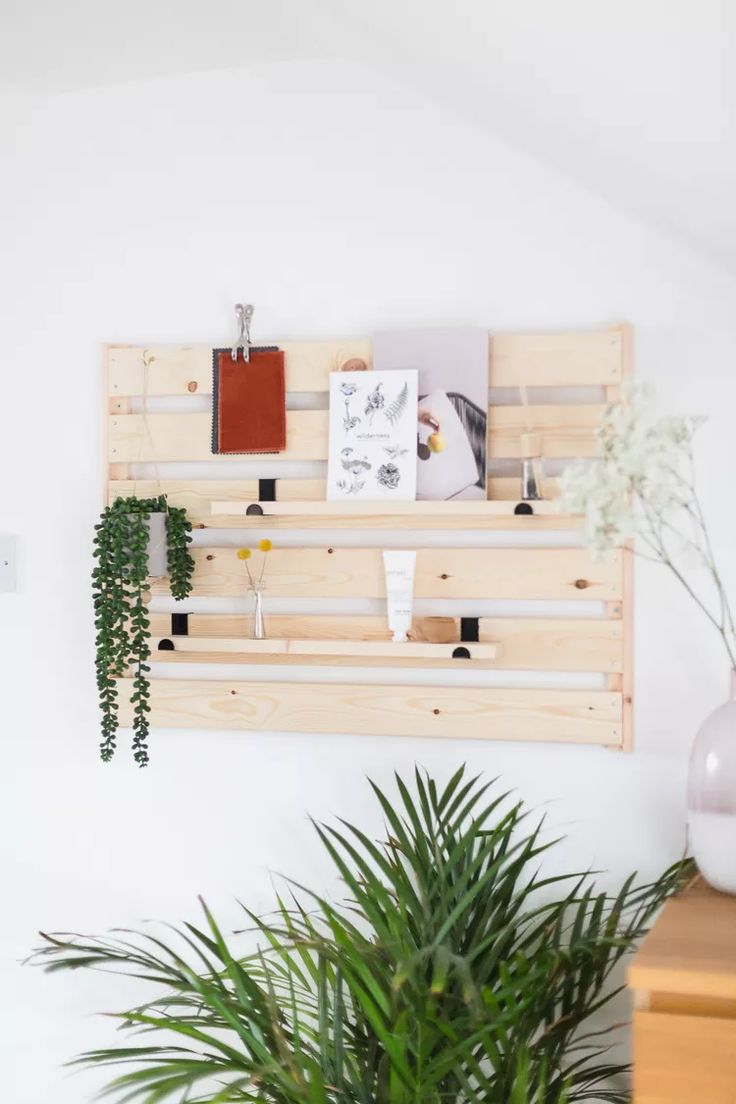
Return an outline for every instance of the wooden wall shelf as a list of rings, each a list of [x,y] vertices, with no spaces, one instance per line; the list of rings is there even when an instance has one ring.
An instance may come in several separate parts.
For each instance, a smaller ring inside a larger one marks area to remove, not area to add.
[[[497,644],[463,643],[433,643],[409,641],[402,643],[390,641],[295,639],[275,639],[257,640],[240,637],[222,638],[181,637],[159,639],[153,643],[156,661],[240,663],[261,662],[273,663],[297,661],[341,666],[372,665],[378,660],[382,666],[463,667],[493,666],[501,650]],[[160,650],[162,642],[166,650]]]
[[[581,521],[579,516],[561,514],[555,501],[549,500],[532,503],[513,501],[463,500],[440,502],[431,501],[366,503],[335,501],[257,501],[249,503],[231,500],[212,502],[212,528],[231,527],[234,520],[239,527],[324,528],[453,529],[517,529],[531,531],[542,529],[568,529],[580,527]]]
[[[194,664],[203,672],[197,679],[152,679],[152,724],[164,726],[580,742],[625,749],[631,747],[631,565],[627,551],[597,560],[579,545],[580,520],[557,511],[557,479],[544,480],[545,501],[533,504],[534,514],[517,514],[520,479],[507,470],[520,458],[523,433],[539,432],[544,456],[554,461],[595,455],[595,433],[607,401],[615,399],[630,367],[630,330],[622,326],[593,332],[540,335],[494,335],[490,341],[489,388],[502,389],[510,404],[489,406],[489,457],[507,467],[488,476],[486,500],[373,504],[325,502],[325,475],[316,474],[327,458],[327,412],[323,409],[287,408],[287,449],[263,458],[263,477],[232,478],[237,465],[256,466],[256,457],[211,455],[209,414],[201,409],[201,396],[212,395],[211,347],[109,346],[106,357],[108,406],[107,497],[167,495],[172,505],[185,506],[195,526],[205,531],[196,544],[193,601],[246,597],[244,571],[231,542],[216,531],[241,529],[245,545],[255,530],[396,530],[417,550],[416,601],[443,599],[449,617],[416,617],[408,644],[390,642],[385,616],[351,616],[318,610],[321,600],[384,598],[384,571],[378,547],[341,547],[339,534],[317,547],[276,547],[269,553],[266,596],[269,641],[249,641],[247,617],[234,613],[195,613],[187,603],[175,624],[169,614],[151,613],[155,664]],[[355,357],[370,363],[370,342],[284,342],[288,394],[326,395],[330,374]],[[564,672],[566,676],[600,674],[600,689],[464,687],[451,682],[461,670]],[[469,603],[490,601],[597,603],[593,616],[551,616],[464,617]],[[375,685],[375,668],[435,669],[441,687]],[[284,680],[235,682],[213,677],[219,664],[283,667]],[[289,682],[289,666],[351,667],[351,684]],[[524,547],[462,548],[461,531],[524,533]],[[268,615],[270,599],[316,603],[313,611]],[[555,530],[554,546],[529,546],[526,534]],[[457,547],[432,547],[432,530],[443,536],[457,530]],[[121,718],[129,718],[128,680],[122,680]],[[371,682],[360,683],[360,668],[374,668]],[[153,596],[167,593],[165,582],[153,583]],[[530,406],[522,403],[520,387],[530,388]],[[470,659],[453,657],[459,646],[470,651]],[[310,474],[298,475],[301,461],[310,461]],[[156,410],[145,413],[148,399],[156,399]]]

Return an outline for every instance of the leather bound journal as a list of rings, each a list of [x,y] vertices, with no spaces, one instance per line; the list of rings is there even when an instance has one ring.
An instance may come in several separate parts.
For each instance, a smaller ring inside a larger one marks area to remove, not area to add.
[[[239,350],[237,360],[233,361],[230,349],[213,349],[213,399],[212,452],[242,454],[279,452],[286,448],[285,379],[283,352],[274,347],[250,347],[249,361],[245,362]]]

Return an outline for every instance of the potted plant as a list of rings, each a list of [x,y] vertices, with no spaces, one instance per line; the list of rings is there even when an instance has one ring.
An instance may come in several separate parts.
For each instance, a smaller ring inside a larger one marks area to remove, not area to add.
[[[104,510],[95,528],[94,549],[95,566],[92,574],[96,640],[96,674],[102,717],[100,754],[104,762],[111,760],[115,751],[118,726],[118,681],[133,668],[133,755],[140,767],[148,764],[149,692],[147,661],[150,655],[150,623],[146,606],[148,578],[168,573],[172,597],[181,601],[191,593],[194,562],[189,552],[192,527],[183,508],[171,507],[163,495],[154,499],[119,498]]]
[[[347,896],[339,901],[291,882],[267,919],[244,908],[245,931],[239,940],[225,936],[206,905],[202,924],[104,936],[48,935],[37,957],[48,970],[99,969],[132,976],[151,987],[150,1000],[138,991],[136,1006],[114,1014],[124,1035],[116,1044],[84,1053],[75,1064],[115,1071],[104,1095],[128,1104],[223,1104],[234,1100],[279,1104],[571,1104],[597,1099],[626,1104],[628,1089],[613,1085],[628,1068],[609,1053],[617,1026],[600,1015],[619,990],[616,968],[648,928],[661,903],[679,886],[689,867],[680,862],[651,884],[634,885],[634,874],[612,895],[599,891],[588,873],[539,873],[541,857],[559,842],[530,820],[522,805],[461,769],[443,786],[417,772],[414,781],[397,780],[396,794],[373,787],[386,824],[379,840],[349,822],[314,826]]]

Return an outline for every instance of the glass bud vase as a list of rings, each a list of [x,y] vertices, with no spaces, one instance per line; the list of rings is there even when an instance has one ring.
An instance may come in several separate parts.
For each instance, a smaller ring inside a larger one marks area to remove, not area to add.
[[[705,719],[694,741],[690,762],[688,784],[688,820],[690,849],[705,880],[715,889],[725,893],[736,894],[736,671],[731,671],[731,691],[729,699]]]
[[[255,582],[249,588],[249,593],[251,604],[250,629],[250,635],[251,639],[262,640],[266,638],[265,625],[263,610],[263,597],[265,586],[261,583]]]

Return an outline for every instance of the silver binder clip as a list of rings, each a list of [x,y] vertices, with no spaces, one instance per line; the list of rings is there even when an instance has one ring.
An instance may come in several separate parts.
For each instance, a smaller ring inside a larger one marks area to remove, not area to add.
[[[238,354],[238,350],[242,348],[244,363],[249,361],[251,339],[250,330],[250,326],[254,311],[254,306],[250,304],[236,304],[235,309],[238,328],[238,334],[231,351],[232,360],[237,362]]]

